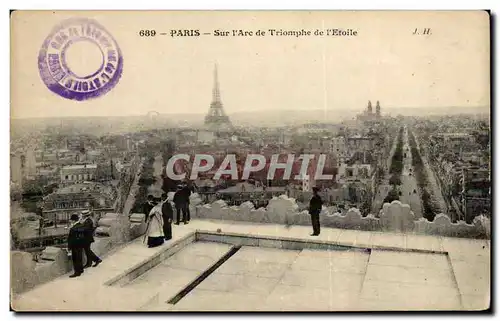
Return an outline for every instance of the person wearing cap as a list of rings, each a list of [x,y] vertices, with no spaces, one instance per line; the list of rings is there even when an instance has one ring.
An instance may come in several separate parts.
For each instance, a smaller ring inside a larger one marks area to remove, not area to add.
[[[309,208],[309,214],[311,215],[311,219],[313,230],[313,234],[312,232],[311,236],[318,236],[320,233],[320,223],[319,216],[321,212],[322,208],[323,202],[321,198],[318,193],[319,193],[319,189],[317,187],[313,187],[313,196],[310,201]]]
[[[73,265],[74,273],[68,277],[72,278],[80,276],[84,272],[83,263],[83,250],[85,242],[85,229],[82,223],[81,223],[77,214],[71,214],[70,220],[72,224],[69,231],[67,242],[68,250],[71,251],[71,256]]]
[[[163,193],[161,197],[162,203],[162,213],[163,225],[163,229],[165,240],[170,240],[172,237],[172,229],[171,225],[173,218],[173,210],[169,200],[168,199],[168,195],[167,193]]]
[[[91,245],[94,241],[94,234],[95,228],[94,223],[91,217],[91,212],[88,210],[84,210],[82,213],[82,218],[81,222],[85,230],[85,234],[84,251],[87,259],[84,268],[92,267],[93,262],[95,267],[103,261],[91,250]]]

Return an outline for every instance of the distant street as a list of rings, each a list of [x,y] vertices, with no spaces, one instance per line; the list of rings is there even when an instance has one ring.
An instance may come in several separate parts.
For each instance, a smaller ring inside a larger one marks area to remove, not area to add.
[[[434,198],[438,203],[440,208],[440,213],[448,213],[448,207],[446,202],[443,196],[442,191],[440,187],[434,172],[431,167],[427,158],[424,153],[420,152],[423,164],[426,171],[426,175],[428,176],[428,181],[433,190],[433,194]],[[417,136],[413,133],[416,141],[417,149],[421,150],[419,142]]]
[[[405,204],[408,204],[413,212],[416,218],[422,218],[422,209],[421,200],[416,179],[413,172],[412,157],[409,145],[408,132],[407,126],[405,127],[403,135],[403,151],[406,155],[403,160],[404,168],[401,177],[401,182],[402,182],[400,191],[401,191],[400,201]]]
[[[396,150],[398,142],[398,134],[396,134],[395,138],[391,147],[387,161],[386,176],[387,180],[388,180],[390,176],[389,171],[391,167],[392,160]]]
[[[397,134],[394,140],[387,160],[386,159],[387,165],[386,163],[387,168],[385,170],[385,177],[382,178],[380,184],[377,189],[376,193],[377,193],[372,203],[372,208],[371,212],[377,215],[381,209],[383,205],[383,201],[392,187],[388,184],[390,175],[389,170],[391,167],[392,159],[394,155],[397,146],[398,140],[398,136]]]

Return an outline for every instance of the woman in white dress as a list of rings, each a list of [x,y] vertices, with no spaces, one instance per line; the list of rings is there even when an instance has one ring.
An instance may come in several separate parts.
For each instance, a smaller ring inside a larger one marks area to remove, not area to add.
[[[163,224],[162,213],[162,203],[160,203],[155,206],[151,210],[148,217],[148,228],[147,233],[148,239],[147,244],[149,248],[150,248],[162,245],[164,242]]]

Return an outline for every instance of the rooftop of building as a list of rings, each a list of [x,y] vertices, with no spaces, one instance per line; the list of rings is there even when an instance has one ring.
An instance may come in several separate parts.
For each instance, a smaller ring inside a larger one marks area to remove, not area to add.
[[[92,192],[101,192],[106,193],[110,191],[111,187],[103,184],[102,183],[92,182],[86,182],[82,183],[79,183],[66,186],[59,188],[56,192],[56,194],[69,194],[73,193]]]
[[[71,165],[63,166],[62,169],[64,170],[68,170],[85,169],[95,169],[97,168],[97,164],[80,164],[76,165]]]
[[[450,132],[452,133],[447,132],[445,133],[436,133],[431,136],[451,137],[468,137],[472,135],[470,133],[460,132]]]
[[[374,160],[373,154],[369,152],[365,151],[358,151],[354,153],[352,157],[348,160],[347,165],[351,166],[358,162],[363,165],[372,164]]]
[[[310,228],[305,226],[290,226],[195,219],[188,225],[173,226],[173,239],[160,247],[148,248],[140,237],[109,252],[98,267],[87,269],[81,277],[72,280],[65,275],[22,294],[12,296],[12,308],[17,311],[337,311],[355,311],[392,310],[405,311],[428,310],[479,310],[488,308],[490,303],[490,241],[419,235],[323,228],[319,237],[309,236]]]

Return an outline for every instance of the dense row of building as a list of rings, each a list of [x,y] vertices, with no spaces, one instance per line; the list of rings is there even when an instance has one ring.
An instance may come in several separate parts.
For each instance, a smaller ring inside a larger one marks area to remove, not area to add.
[[[116,207],[120,194],[124,192],[122,185],[126,184],[135,174],[140,160],[138,156],[138,145],[131,137],[119,136],[101,138],[84,135],[67,136],[63,141],[56,141],[49,133],[26,147],[17,145],[11,152],[11,192],[13,199],[21,202],[27,212],[36,212],[52,223],[66,223],[71,214],[78,213],[82,210],[91,208],[97,211],[114,211]],[[46,186],[52,186],[48,195]]]
[[[445,132],[432,133],[429,137],[429,152],[432,165],[438,177],[444,196],[451,205],[451,209],[455,210],[459,218],[471,222],[476,215],[491,215],[491,186],[489,150],[489,132],[478,132],[476,128],[462,128],[460,132],[454,132],[452,127]],[[484,136],[488,137],[485,142]]]

